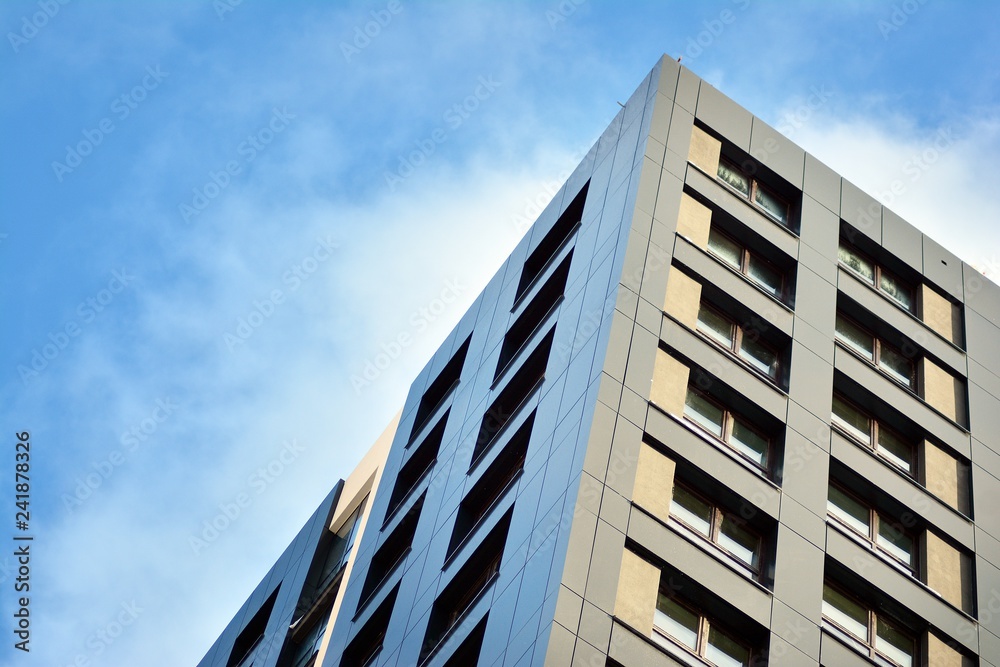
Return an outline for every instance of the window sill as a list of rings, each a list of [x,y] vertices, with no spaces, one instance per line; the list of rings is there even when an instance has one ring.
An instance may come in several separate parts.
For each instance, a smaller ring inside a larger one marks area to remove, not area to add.
[[[455,380],[449,388],[445,392],[442,397],[438,402],[430,411],[418,427],[414,428],[403,449],[407,449],[416,442],[423,439],[424,431],[427,430],[431,423],[435,422],[434,418],[438,413],[442,407],[454,393],[456,388],[460,384],[460,380]]]
[[[517,483],[524,471],[522,468],[507,482],[495,500],[493,500],[476,523],[471,526],[467,533],[455,547],[446,557],[441,569],[443,571],[447,570],[450,564],[470,540],[487,521],[501,503],[502,504],[508,493]]]
[[[827,515],[826,520],[827,526],[833,529],[859,546],[872,553],[884,563],[906,577],[913,583],[953,610],[965,617],[968,621],[974,624],[978,623],[975,617],[942,597],[940,593],[926,584],[917,577],[916,573],[909,569],[905,565],[873,546],[870,541],[862,537],[833,517]]]
[[[560,305],[565,299],[564,295],[560,295],[550,308],[544,315],[528,336],[524,343],[514,352],[503,368],[498,368],[490,388],[491,391],[495,389],[505,377],[509,370],[514,367],[524,351],[532,345],[541,330],[544,329],[553,313],[557,311]]]
[[[471,474],[493,448],[498,441],[503,438],[505,434],[516,420],[518,416],[524,413],[528,405],[539,396],[539,391],[545,380],[544,372],[536,381],[526,394],[524,399],[516,406],[512,409],[509,418],[481,449],[470,463],[467,474]]]
[[[527,286],[521,294],[517,296],[510,309],[512,314],[519,309],[522,304],[526,302],[526,297],[533,292],[536,287],[542,282],[541,280],[557,262],[563,260],[562,256],[567,247],[571,246],[575,241],[577,234],[582,226],[582,221],[578,221],[570,230],[556,249]]]
[[[918,400],[933,409],[917,392],[913,385],[904,383],[886,371],[880,366],[875,363],[872,359],[867,357],[837,338],[835,333],[834,343],[837,347],[845,351],[866,364],[869,368],[873,369],[896,386],[908,392],[913,398]]]
[[[416,494],[416,490],[420,488],[436,466],[437,460],[435,457],[421,474],[416,481],[402,497],[397,504],[388,510],[385,518],[380,528],[380,532],[385,531],[388,526],[393,522],[396,517],[400,515],[400,510],[407,505]]]
[[[785,311],[790,315],[794,315],[794,309],[783,300],[777,297],[762,287],[755,281],[741,271],[737,270],[731,265],[723,261],[715,254],[705,249],[700,247],[685,235],[678,232],[676,235],[683,239],[700,252],[708,257],[714,262],[725,269],[768,299],[771,303]]]
[[[692,168],[709,179],[722,190],[728,193],[750,210],[756,215],[766,220],[792,237],[797,243],[799,239],[799,235],[790,224],[786,225],[770,214],[751,202],[750,199],[741,192],[720,179],[717,174],[711,174],[693,163],[688,162],[688,167]],[[791,209],[791,202],[789,206]]]
[[[412,550],[412,547],[407,547],[390,566],[382,577],[375,585],[365,598],[358,603],[352,622],[356,621],[361,615],[367,607],[369,603],[373,600],[397,571],[405,560]]]

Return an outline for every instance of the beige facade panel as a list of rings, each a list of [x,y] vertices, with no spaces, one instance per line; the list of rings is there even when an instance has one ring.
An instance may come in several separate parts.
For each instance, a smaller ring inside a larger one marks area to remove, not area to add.
[[[680,209],[677,226],[677,232],[686,237],[697,246],[703,249],[707,248],[712,216],[712,210],[688,194],[682,193]]]
[[[959,306],[942,296],[932,288],[923,283],[920,288],[920,299],[922,319],[930,328],[951,342],[961,346],[963,341],[962,331],[961,314]]]
[[[650,395],[650,401],[668,413],[679,416],[683,415],[690,369],[662,349],[658,349],[654,370]]]
[[[925,440],[921,443],[920,455],[922,482],[926,489],[951,506],[969,516],[970,495],[969,490],[969,470],[965,463],[931,441]]]
[[[963,425],[967,424],[967,416],[966,395],[964,382],[926,357],[920,359],[920,375],[921,393],[925,401],[930,405],[954,421]]]
[[[638,505],[660,520],[666,522],[669,517],[671,504],[673,480],[676,466],[675,462],[652,447],[645,443],[641,443],[639,453],[633,497],[633,501]]]
[[[924,579],[928,586],[942,596],[946,601],[968,613],[972,612],[974,595],[971,569],[972,565],[970,558],[944,540],[933,531],[925,531],[923,537],[925,557],[922,564]]]
[[[700,304],[702,287],[700,283],[681,271],[673,267],[668,275],[667,290],[663,310],[691,329],[695,329],[697,325],[697,320]]]
[[[659,587],[660,569],[627,549],[623,553],[622,562],[614,610],[615,617],[648,637],[652,634],[654,615]]]
[[[933,667],[963,667],[963,656],[944,641],[932,632],[927,632],[927,637],[926,664]]]
[[[709,174],[715,175],[718,171],[721,152],[721,142],[697,126],[693,126],[690,149],[688,159],[690,163],[698,167]]]

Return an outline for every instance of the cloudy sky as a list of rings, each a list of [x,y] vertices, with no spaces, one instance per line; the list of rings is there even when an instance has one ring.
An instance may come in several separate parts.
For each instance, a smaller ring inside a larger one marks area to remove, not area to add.
[[[348,473],[396,412],[413,377],[525,231],[524,221],[543,205],[660,56],[669,53],[996,280],[1000,272],[1000,192],[991,165],[1000,153],[1000,75],[995,56],[1000,26],[996,4],[929,1],[806,3],[724,0],[701,2],[598,3],[594,0],[503,3],[325,3],[222,0],[130,3],[8,0],[0,4],[2,92],[0,421],[8,444],[0,464],[5,517],[0,562],[3,607],[1,665],[194,665],[334,482]],[[35,536],[31,548],[31,654],[13,649],[14,534]],[[30,525],[25,532],[14,527],[15,433],[30,432]],[[221,532],[204,529],[227,509],[232,515]],[[369,366],[385,350],[393,362]]]

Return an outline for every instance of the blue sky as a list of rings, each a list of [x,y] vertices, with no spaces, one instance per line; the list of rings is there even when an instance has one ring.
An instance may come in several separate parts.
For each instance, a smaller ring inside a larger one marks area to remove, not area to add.
[[[31,432],[31,654],[12,649],[13,558],[0,556],[4,606],[0,665],[194,665],[338,477],[346,476],[402,404],[409,383],[526,230],[522,221],[549,198],[662,53],[669,53],[995,280],[1000,276],[1000,192],[990,174],[1000,150],[1000,76],[995,57],[1000,25],[995,3],[899,2],[792,3],[739,0],[613,4],[586,0],[504,3],[334,3],[243,0],[126,3],[11,0],[0,5],[3,151],[0,173],[3,341],[0,347],[0,419],[10,445],[0,466],[8,518],[0,539],[13,537],[13,433]],[[203,528],[244,493],[249,500],[225,530],[206,540]],[[363,373],[384,349],[393,353],[390,365]]]

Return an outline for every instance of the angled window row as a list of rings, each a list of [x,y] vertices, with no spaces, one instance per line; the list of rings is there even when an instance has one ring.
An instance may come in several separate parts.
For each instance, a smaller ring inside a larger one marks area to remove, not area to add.
[[[706,174],[715,178],[731,192],[779,225],[793,231],[797,229],[799,204],[801,197],[799,190],[732,143],[714,134],[706,128],[697,124],[693,127],[688,161]]]
[[[556,329],[552,327],[506,383],[504,387],[496,396],[484,414],[475,442],[470,465],[470,470],[476,466],[486,452],[497,439],[505,427],[527,402],[544,379],[545,372]]]
[[[771,438],[748,419],[718,401],[705,391],[695,386],[689,386],[685,398],[684,419],[725,444],[745,459],[764,471],[768,470],[770,462]]]
[[[476,602],[488,592],[498,576],[513,511],[511,508],[483,540],[437,597],[432,607],[417,664],[423,664],[438,651],[465,618]]]
[[[832,409],[832,424],[853,439],[873,451],[886,461],[909,476],[916,478],[916,444],[899,434],[891,428],[839,394],[834,394]]]
[[[494,376],[494,382],[498,379],[532,337],[545,323],[551,313],[562,299],[566,285],[573,254],[572,249],[556,268],[510,327],[504,337]]]
[[[420,484],[430,473],[436,463],[450,412],[450,408],[439,419],[417,446],[411,446],[409,456],[401,467],[397,475],[391,491],[383,525],[387,525],[399,508]]]
[[[776,381],[780,376],[780,355],[778,350],[761,336],[760,325],[764,324],[759,320],[748,322],[741,322],[726,314],[716,307],[703,300],[698,310],[697,330],[728,351],[734,354],[757,371]]]
[[[838,586],[825,581],[823,589],[823,619],[826,627],[833,626],[842,639],[846,639],[851,646],[877,663],[889,667],[911,667],[917,664],[917,638],[901,623],[879,609],[856,598]]]
[[[362,610],[383,584],[397,570],[411,550],[418,523],[426,494],[426,490],[377,549],[371,559],[368,571],[361,589],[358,606],[358,611]]]
[[[855,321],[838,311],[836,318],[835,336],[837,341],[874,364],[883,372],[894,380],[914,391],[917,387],[917,378],[916,369],[913,359],[907,356],[898,348],[871,333]]]
[[[883,248],[849,225],[842,223],[838,254],[839,263],[853,275],[883,296],[892,304],[919,319],[932,330],[946,340],[959,347],[964,346],[964,327],[960,304],[936,288],[928,284],[920,273],[889,253]]]
[[[342,655],[340,665],[356,665],[360,667],[368,667],[375,664],[382,650],[384,641],[400,586],[399,582],[395,586],[369,617],[349,642]]]
[[[707,245],[709,252],[734,269],[738,271],[770,295],[782,302],[787,302],[790,294],[790,281],[787,277],[787,272],[768,260],[760,253],[753,251],[737,242],[728,234],[713,226],[710,232]]]
[[[589,180],[565,209],[555,223],[525,260],[514,299],[515,304],[526,294],[538,278],[569,241],[580,226],[586,201],[589,184]]]
[[[432,383],[428,386],[421,398],[414,417],[414,424],[408,439],[408,444],[413,442],[429,421],[435,411],[445,400],[459,381],[471,341],[471,333],[454,354]]]
[[[671,516],[689,530],[710,542],[736,561],[743,565],[756,577],[760,575],[763,544],[763,537],[748,526],[746,520],[735,514],[725,511],[714,502],[682,483],[675,482],[673,489],[671,507]]]
[[[536,412],[533,411],[506,444],[502,451],[484,472],[474,486],[468,491],[460,504],[446,557],[446,563],[456,554],[483,521],[512,488],[523,471]]]

